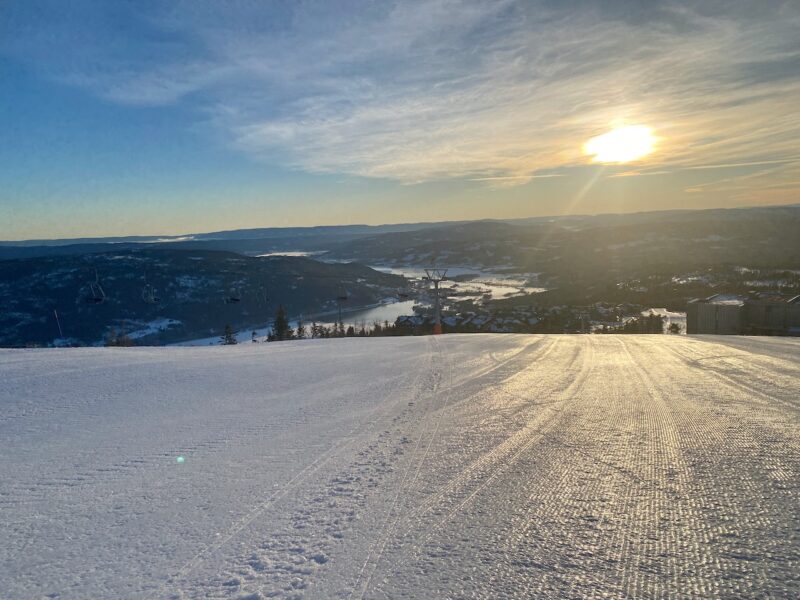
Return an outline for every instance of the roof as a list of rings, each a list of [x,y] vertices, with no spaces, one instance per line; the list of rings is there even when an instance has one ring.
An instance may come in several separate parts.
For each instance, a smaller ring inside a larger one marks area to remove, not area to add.
[[[800,295],[794,296],[790,296],[783,294],[773,292],[771,293],[767,292],[765,293],[759,293],[749,300],[752,301],[765,303],[788,304],[800,304]]]
[[[703,299],[697,301],[697,302],[717,305],[730,306],[744,306],[744,299],[740,296],[729,294],[716,294]]]

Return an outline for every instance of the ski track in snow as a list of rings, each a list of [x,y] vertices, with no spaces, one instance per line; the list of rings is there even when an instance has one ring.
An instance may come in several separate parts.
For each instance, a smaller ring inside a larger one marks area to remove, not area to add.
[[[0,598],[234,598],[668,598],[800,598],[800,340],[703,336],[547,336],[474,334],[411,338],[349,339],[227,347],[0,350]]]

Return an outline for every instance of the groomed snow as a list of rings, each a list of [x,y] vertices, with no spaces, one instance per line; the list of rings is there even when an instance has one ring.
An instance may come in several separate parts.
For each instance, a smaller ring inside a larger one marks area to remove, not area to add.
[[[800,340],[733,337],[455,335],[438,337],[324,340],[198,348],[0,350],[0,594],[1,598],[511,598],[800,597]]]

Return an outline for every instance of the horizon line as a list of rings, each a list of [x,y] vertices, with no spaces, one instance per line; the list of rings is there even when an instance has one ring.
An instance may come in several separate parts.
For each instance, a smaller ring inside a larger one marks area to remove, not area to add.
[[[98,243],[151,242],[168,242],[193,241],[190,236],[205,236],[213,234],[225,234],[269,229],[274,230],[301,229],[328,229],[352,227],[363,227],[372,228],[420,225],[439,225],[487,222],[501,222],[505,223],[517,221],[595,217],[608,216],[665,213],[696,212],[785,208],[800,207],[800,202],[791,202],[783,204],[754,205],[730,207],[702,208],[683,208],[614,212],[585,213],[567,214],[568,213],[521,217],[499,218],[456,219],[436,221],[412,221],[374,224],[358,223],[271,226],[251,227],[183,233],[139,234],[73,237],[59,238],[42,238],[0,239],[0,246],[32,245],[38,242],[44,243],[51,242]]]

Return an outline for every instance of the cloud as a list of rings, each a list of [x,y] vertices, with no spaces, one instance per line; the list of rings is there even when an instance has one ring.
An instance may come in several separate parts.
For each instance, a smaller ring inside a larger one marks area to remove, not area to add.
[[[724,169],[766,165],[777,164],[788,164],[800,162],[800,156],[795,156],[782,159],[759,161],[742,162],[736,163],[718,164],[702,165],[687,167],[687,169],[694,170],[717,169]]]
[[[459,177],[507,186],[528,182],[543,170],[587,163],[580,149],[587,139],[621,123],[650,125],[662,140],[647,163],[653,169],[700,168],[707,164],[779,162],[800,154],[800,44],[796,42],[800,8],[793,3],[747,2],[662,3],[594,2],[435,0],[341,4],[328,2],[220,3],[199,0],[144,4],[136,10],[123,3],[91,2],[59,3],[34,15],[20,3],[0,52],[35,65],[49,77],[84,88],[117,104],[154,106],[180,104],[211,123],[231,145],[254,158],[313,173],[335,173],[388,179],[408,183]]]

